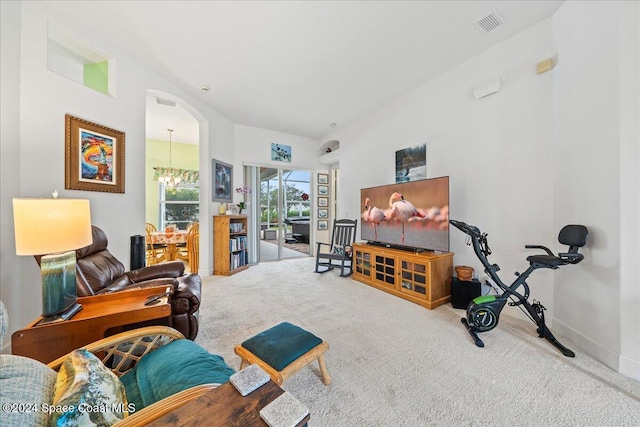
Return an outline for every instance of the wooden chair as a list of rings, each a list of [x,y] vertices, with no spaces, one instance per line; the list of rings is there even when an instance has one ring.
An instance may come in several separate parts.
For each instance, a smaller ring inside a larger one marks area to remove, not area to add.
[[[340,277],[346,277],[352,274],[352,258],[353,248],[352,246],[355,241],[355,237],[357,225],[357,220],[343,219],[334,220],[331,240],[330,244],[318,242],[316,253],[316,263],[315,272],[322,273],[331,270],[336,267],[340,267]],[[320,271],[320,267],[326,268]],[[348,273],[344,272],[348,269]]]
[[[193,232],[189,232],[187,239],[187,249],[189,268],[192,273],[197,273],[199,268],[199,229],[197,229]]]
[[[198,255],[199,247],[199,222],[192,222],[187,228],[187,235],[186,242],[183,246],[179,246],[179,258],[182,259],[187,260],[190,266],[190,272],[197,272],[199,265],[199,259]],[[192,265],[192,257],[194,260],[195,266]]]
[[[85,346],[83,348],[94,354],[116,375],[120,377],[134,367],[138,360],[155,350],[176,340],[186,339],[181,333],[169,327],[161,326],[153,326],[125,332],[100,340]],[[131,414],[114,425],[119,427],[132,426],[144,426],[190,401],[199,397],[212,389],[216,388],[220,384],[205,384],[192,387],[172,395]],[[50,362],[47,366],[54,370],[58,371],[67,355]]]
[[[146,265],[148,266],[158,264],[164,260],[164,253],[161,247],[156,247],[152,242],[150,232],[147,228],[146,233],[146,239],[145,243],[146,251]]]

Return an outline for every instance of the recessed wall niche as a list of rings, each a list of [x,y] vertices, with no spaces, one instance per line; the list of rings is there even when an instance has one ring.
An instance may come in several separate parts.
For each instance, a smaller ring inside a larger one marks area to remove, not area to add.
[[[115,60],[91,45],[79,37],[69,32],[56,23],[49,21],[48,26],[47,57],[47,65],[48,69],[67,78],[106,95],[115,98]]]

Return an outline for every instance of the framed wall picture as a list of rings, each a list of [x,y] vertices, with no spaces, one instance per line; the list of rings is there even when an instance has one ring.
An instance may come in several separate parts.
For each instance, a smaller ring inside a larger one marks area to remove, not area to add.
[[[125,193],[125,133],[117,130],[66,114],[65,119],[65,189],[121,193]]]
[[[212,201],[227,203],[232,203],[232,188],[233,166],[215,159],[212,159]]]
[[[291,162],[291,146],[279,144],[271,143],[271,160],[287,162]]]
[[[328,228],[328,220],[318,220],[318,230],[327,230]]]
[[[323,219],[327,219],[329,215],[329,210],[325,208],[319,208],[318,211],[318,218]]]
[[[328,174],[324,174],[320,173],[318,175],[318,184],[328,184]]]
[[[321,195],[325,196],[328,195],[328,191],[329,187],[326,185],[318,185],[318,194]]]
[[[396,171],[395,183],[413,181],[426,179],[426,144],[422,144],[417,146],[396,151],[395,155]]]
[[[328,201],[329,201],[328,197],[318,197],[318,206],[321,207],[327,207],[328,205]]]

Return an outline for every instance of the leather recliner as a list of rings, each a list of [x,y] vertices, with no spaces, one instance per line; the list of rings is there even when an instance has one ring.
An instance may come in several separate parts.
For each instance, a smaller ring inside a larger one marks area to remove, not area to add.
[[[107,250],[108,240],[103,230],[96,226],[92,226],[93,243],[76,251],[77,264],[76,273],[77,296],[86,296],[137,289],[145,287],[168,285],[173,285],[173,293],[170,299],[172,310],[170,318],[170,326],[179,331],[188,339],[194,340],[198,332],[198,315],[201,293],[201,277],[197,274],[184,274],[184,265],[181,261],[177,261],[158,264],[126,272],[124,265]]]

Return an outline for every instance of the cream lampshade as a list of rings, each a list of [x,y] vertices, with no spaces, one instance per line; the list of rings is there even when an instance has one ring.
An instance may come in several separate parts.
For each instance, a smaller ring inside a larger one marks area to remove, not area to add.
[[[69,319],[82,308],[77,302],[75,269],[76,261],[75,250],[92,243],[91,221],[89,200],[73,199],[55,199],[13,199],[14,225],[17,255],[43,255],[40,262],[42,278],[43,322]]]

